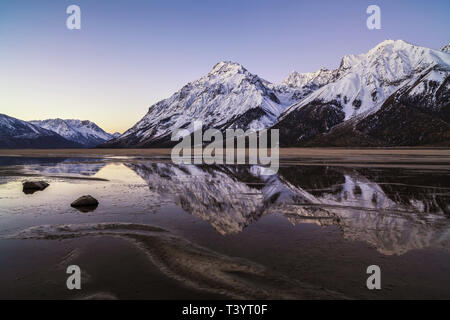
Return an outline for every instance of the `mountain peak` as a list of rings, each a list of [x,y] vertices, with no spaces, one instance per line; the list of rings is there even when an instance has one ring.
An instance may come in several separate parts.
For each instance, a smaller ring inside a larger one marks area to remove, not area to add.
[[[337,107],[335,108],[330,107],[328,111],[337,113],[330,119],[334,121],[349,120],[371,113],[377,112],[391,96],[401,88],[409,88],[418,81],[422,82],[421,86],[415,86],[414,94],[434,93],[433,88],[439,88],[428,82],[442,84],[444,82],[450,61],[448,54],[424,47],[408,43],[402,40],[385,40],[366,53],[354,55],[347,55],[343,57],[340,67],[333,75],[330,82],[304,99],[299,103],[289,107],[281,117],[281,119],[297,119],[293,123],[299,119],[299,113],[305,113],[309,106],[312,110],[317,102]],[[289,118],[285,116],[294,110],[298,110]],[[327,128],[331,127],[327,123]]]
[[[246,70],[241,64],[235,62],[229,61],[222,61],[216,64],[215,64],[213,68],[209,74],[222,74],[227,73],[234,74],[243,73],[247,72],[247,68]]]
[[[331,71],[326,68],[322,67],[322,68],[315,72],[303,73],[299,73],[296,71],[292,71],[288,76],[282,83],[290,87],[300,88],[306,85],[310,85],[321,86],[327,83],[330,79],[332,75]]]
[[[442,52],[417,45],[409,43],[403,40],[385,40],[377,45],[366,53],[345,55],[342,59],[339,69],[339,76],[347,74],[350,69],[361,68],[365,68],[369,72],[382,73],[382,79],[388,78],[394,82],[398,80],[403,79],[415,70],[425,69],[435,64],[448,64],[448,58]]]
[[[417,48],[418,47],[414,45],[407,42],[403,40],[392,40],[388,39],[383,41],[375,46],[375,47],[368,51],[367,55],[369,56],[373,55],[377,56],[381,54],[391,54],[394,52],[405,50],[409,50]]]
[[[274,86],[269,82],[250,72],[239,63],[228,61],[221,61],[215,65],[207,75],[187,84],[169,98],[160,101],[150,107],[146,115],[137,123],[118,138],[109,143],[105,143],[102,147],[131,146],[146,147],[160,145],[169,146],[174,145],[170,137],[171,133],[178,128],[193,130],[191,123],[195,120],[202,120],[204,127],[222,130],[229,128],[236,128],[258,130],[272,126],[280,114],[290,103],[293,92],[289,92],[288,88],[282,92],[277,92]]]
[[[392,47],[392,46],[396,47],[409,46],[413,46],[413,45],[403,40],[399,39],[397,40],[387,39],[376,45],[371,51],[375,51],[378,49],[388,47]]]

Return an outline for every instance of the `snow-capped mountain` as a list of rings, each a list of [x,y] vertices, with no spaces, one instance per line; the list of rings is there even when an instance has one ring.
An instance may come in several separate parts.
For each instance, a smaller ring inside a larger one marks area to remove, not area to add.
[[[346,120],[359,114],[379,108],[387,98],[399,88],[405,85],[414,83],[427,69],[436,65],[450,67],[450,58],[447,54],[434,50],[409,44],[401,40],[386,40],[365,54],[344,56],[340,66],[336,72],[337,78],[328,85],[322,88],[306,99],[291,107],[285,112],[287,114],[293,110],[301,108],[312,101],[317,100],[329,102],[335,100],[337,104],[341,104]]]
[[[86,120],[62,119],[52,119],[29,121],[33,124],[57,133],[66,139],[80,144],[85,147],[94,147],[115,137],[114,135],[107,133],[93,122]]]
[[[215,128],[222,130],[229,128],[254,129],[255,131],[272,126],[283,110],[295,101],[295,90],[285,86],[275,86],[269,82],[251,73],[240,64],[231,62],[220,62],[213,67],[212,71],[205,76],[193,82],[189,83],[169,98],[161,101],[151,106],[147,114],[134,126],[117,139],[103,145],[105,147],[126,147],[130,146],[145,147],[160,145],[171,145],[170,138],[172,132],[179,128],[193,130],[191,123],[196,120],[202,120],[204,129]]]
[[[54,132],[40,127],[28,122],[21,120],[2,114],[0,114],[0,148],[65,148],[82,147],[77,143],[66,139]]]
[[[329,145],[333,146],[366,145],[380,146],[403,145],[416,145],[434,143],[449,142],[450,133],[449,116],[449,97],[450,53],[426,48],[410,44],[400,40],[386,40],[365,54],[344,56],[338,69],[333,71],[329,83],[318,89],[299,102],[292,105],[284,111],[275,127],[280,129],[281,144],[286,146],[297,145]],[[429,126],[430,122],[436,125]]]

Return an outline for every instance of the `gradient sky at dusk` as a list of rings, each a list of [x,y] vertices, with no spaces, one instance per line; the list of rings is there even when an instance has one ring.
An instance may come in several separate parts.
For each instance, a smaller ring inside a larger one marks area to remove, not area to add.
[[[207,74],[214,64],[222,60],[230,60],[242,63],[249,71],[278,84],[293,70],[304,72],[315,71],[321,67],[336,68],[344,54],[366,52],[384,39],[401,39],[416,44],[437,49],[450,42],[450,0],[405,1],[360,1],[350,0],[338,1],[232,0],[220,1],[208,0],[162,1],[114,0],[107,1],[79,0],[41,0],[37,1],[11,0],[0,0],[0,112],[25,120],[53,118],[72,118],[92,120],[108,131],[125,131],[144,115],[150,105],[173,94],[185,84]],[[371,4],[380,5],[382,15],[382,30],[369,31],[366,27],[366,7]],[[71,4],[80,5],[82,13],[82,30],[68,30],[66,26],[66,7]]]

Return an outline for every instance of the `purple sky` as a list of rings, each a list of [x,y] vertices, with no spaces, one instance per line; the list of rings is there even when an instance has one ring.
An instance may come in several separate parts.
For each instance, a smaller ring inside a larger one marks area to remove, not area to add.
[[[406,1],[288,1],[282,0],[228,1],[149,1],[121,0],[117,1],[59,0],[47,1],[1,0],[0,8],[0,112],[25,120],[52,118],[75,118],[92,120],[108,131],[124,131],[140,119],[151,104],[171,95],[185,84],[206,74],[218,60],[231,60],[241,63],[250,71],[272,82],[281,82],[290,71],[311,72],[323,67],[336,68],[344,54],[366,52],[384,39],[401,39],[416,44],[437,49],[450,42],[450,0]],[[71,4],[80,5],[82,13],[82,30],[68,30],[66,26],[66,7]],[[366,9],[369,4],[379,4],[382,15],[382,29],[370,31],[366,27]]]

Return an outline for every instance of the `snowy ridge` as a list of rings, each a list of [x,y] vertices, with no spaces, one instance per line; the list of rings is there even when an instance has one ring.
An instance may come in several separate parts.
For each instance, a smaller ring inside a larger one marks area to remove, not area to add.
[[[330,79],[330,83],[319,89],[300,102],[289,107],[284,113],[281,118],[293,111],[303,107],[314,101],[320,101],[327,102],[334,101],[341,106],[346,120],[364,113],[377,111],[388,97],[400,88],[406,85],[411,85],[415,82],[428,70],[436,66],[445,66],[448,74],[450,63],[450,54],[444,52],[413,45],[401,40],[385,40],[365,54],[344,56],[338,69],[334,71],[336,79]]]
[[[73,141],[88,147],[93,147],[106,141],[108,141],[114,138],[114,136],[106,132],[94,123],[87,120],[63,119],[56,118],[58,119],[37,120],[29,122],[32,124],[57,133],[68,140]]]
[[[36,148],[48,147],[46,148],[63,147],[79,147],[80,145],[64,138],[55,132],[42,128],[31,123],[8,116],[4,114],[0,114],[0,148],[27,148],[31,147]]]
[[[301,88],[307,86],[314,87],[318,88],[326,84],[331,80],[333,76],[333,72],[325,68],[321,68],[321,69],[315,72],[305,73],[299,73],[295,71],[291,72],[287,78],[282,82],[283,85],[294,88]]]
[[[3,136],[7,134],[13,137],[18,138],[33,138],[37,137],[41,135],[46,136],[50,136],[54,135],[52,132],[41,128],[40,127],[24,121],[8,116],[4,114],[0,114],[0,129]]]

